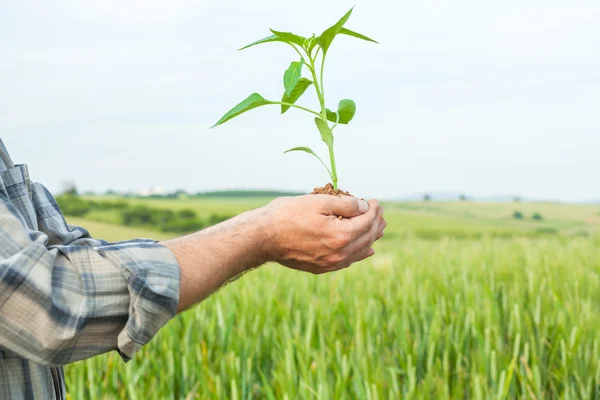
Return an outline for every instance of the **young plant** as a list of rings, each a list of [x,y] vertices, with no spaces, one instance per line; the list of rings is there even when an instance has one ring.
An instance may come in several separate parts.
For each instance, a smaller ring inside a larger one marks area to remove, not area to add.
[[[252,43],[238,50],[242,50],[260,44],[274,42],[281,42],[290,46],[300,57],[298,61],[293,61],[285,72],[283,78],[284,91],[281,101],[272,101],[266,99],[258,93],[254,93],[227,112],[213,127],[220,125],[245,112],[255,108],[267,105],[280,105],[282,114],[293,108],[315,115],[314,120],[323,142],[327,145],[329,153],[330,169],[325,163],[313,150],[307,147],[296,147],[284,152],[302,151],[313,155],[321,162],[328,172],[332,181],[334,190],[338,190],[338,177],[335,159],[333,130],[340,124],[348,124],[353,118],[356,112],[356,105],[353,100],[345,99],[339,101],[337,111],[332,111],[326,107],[323,75],[326,57],[332,43],[337,35],[345,35],[376,43],[376,41],[361,34],[350,30],[344,27],[354,9],[351,9],[335,24],[327,29],[319,36],[304,37],[288,32],[277,31],[270,28],[272,35]],[[319,100],[319,110],[317,111],[295,104],[312,84]],[[310,78],[301,76],[304,70],[310,73]]]

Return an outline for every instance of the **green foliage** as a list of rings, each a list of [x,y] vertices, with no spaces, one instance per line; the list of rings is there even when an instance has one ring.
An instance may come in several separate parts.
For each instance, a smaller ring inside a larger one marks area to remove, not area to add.
[[[73,194],[64,194],[56,198],[57,203],[64,215],[79,217],[84,216],[91,211],[91,207],[89,203],[78,196]]]
[[[318,159],[324,166],[328,171],[331,177],[331,172],[327,166],[319,156],[311,149],[307,147],[296,147],[283,152],[285,153],[297,151],[305,152],[312,155]]]
[[[301,78],[296,82],[295,86],[289,95],[284,92],[282,99],[282,103],[295,104],[296,102],[308,88],[312,83],[312,81],[305,78]],[[281,104],[281,114],[285,113],[291,106],[286,104]]]
[[[285,42],[283,39],[276,35],[271,35],[269,36],[251,43],[239,49],[238,50],[238,51],[246,49],[250,47],[264,43],[275,42]]]
[[[356,32],[350,30],[345,28],[341,28],[339,32],[339,34],[343,34],[357,38],[367,41],[369,41],[378,44],[378,42],[366,36]]]
[[[133,205],[126,201],[122,200],[113,201],[109,200],[90,200],[71,195],[63,195],[55,198],[65,216],[80,217],[92,216],[97,220],[109,222],[118,222],[124,226],[135,227],[144,227],[164,232],[183,233],[193,232],[229,219],[230,215],[211,213],[202,219],[193,209],[182,209],[175,211],[162,207],[151,207],[141,204]],[[115,217],[116,221],[109,218],[107,213],[117,213]]]
[[[272,104],[273,103],[265,99],[258,93],[253,93],[247,98],[238,104],[226,113],[213,127],[217,126],[245,112],[264,105]]]
[[[190,209],[183,209],[178,211],[177,210],[177,214],[178,218],[186,220],[197,218],[197,213]]]
[[[302,71],[302,67],[304,64],[304,59],[300,59],[302,60],[298,62],[292,62],[287,70],[285,71],[283,80],[285,91],[285,96],[291,96],[293,91],[296,87],[299,80],[300,80]]]
[[[126,365],[115,352],[66,366],[66,387],[72,399],[334,399],[499,399],[503,393],[505,399],[597,399],[600,352],[600,280],[600,223],[597,206],[522,202],[518,209],[525,215],[541,212],[547,222],[543,224],[508,219],[515,207],[514,202],[385,202],[387,226],[385,237],[374,245],[378,256],[336,273],[313,276],[266,264],[218,291],[200,305],[174,319]],[[209,196],[191,199],[127,199],[128,205],[194,211],[198,216],[235,214],[267,204],[270,199],[225,197],[217,192],[218,199]],[[163,240],[179,235],[68,218],[68,222],[83,226],[96,237],[117,241],[143,236]]]
[[[346,99],[340,101],[337,114],[326,107],[324,91],[323,73],[326,55],[335,37],[339,34],[346,35],[376,43],[376,41],[364,35],[344,27],[352,12],[352,8],[335,24],[326,30],[319,36],[304,37],[290,32],[279,31],[271,29],[272,35],[259,40],[241,48],[240,50],[264,43],[281,42],[288,44],[301,57],[299,61],[293,61],[285,72],[283,77],[284,91],[281,102],[270,101],[255,93],[226,113],[213,127],[217,126],[247,111],[264,105],[277,104],[281,105],[281,114],[285,113],[290,108],[296,108],[317,116],[317,124],[321,137],[328,147],[331,170],[323,163],[332,179],[334,188],[337,188],[338,181],[333,144],[333,135],[332,131],[338,123],[347,124],[354,118],[356,107],[354,101]],[[314,86],[319,102],[319,112],[296,104],[297,101],[312,84]],[[302,77],[303,69],[310,71],[312,80]],[[320,59],[320,70],[318,61],[319,51],[313,52],[316,46],[321,50]],[[335,122],[333,126],[329,126],[328,121]],[[317,155],[311,150],[312,154]]]
[[[169,209],[149,207],[144,205],[136,205],[128,208],[122,211],[121,216],[123,225],[137,227],[147,227],[165,232],[186,233],[193,232],[204,228],[210,224],[197,217],[196,213],[189,209],[179,210],[177,213]]]
[[[348,99],[344,99],[339,102],[337,114],[339,119],[338,122],[342,124],[348,124],[353,118],[355,114],[356,110],[356,105],[354,101]]]
[[[551,236],[542,238],[477,239],[471,242],[449,239],[434,242],[412,238],[378,244],[376,257],[337,273],[314,276],[267,265],[228,285],[198,306],[174,319],[126,365],[115,352],[66,366],[66,387],[72,399],[114,398],[233,399],[597,399],[600,319],[600,289],[597,278],[600,256],[599,248],[590,238],[561,239]]]
[[[315,118],[315,124],[316,124],[321,135],[321,138],[324,143],[326,143],[330,149],[333,145],[333,135],[331,129],[327,123],[323,120],[320,118]]]
[[[271,32],[279,38],[288,43],[295,44],[301,47],[303,47],[307,39],[307,38],[294,34],[290,32],[283,32],[270,29]]]
[[[338,22],[326,30],[318,37],[317,41],[322,50],[325,55],[334,39],[340,32],[343,27],[348,20],[353,10],[353,8],[347,12]]]
[[[537,212],[533,214],[532,219],[538,221],[542,221],[544,219],[542,215],[539,213]]]
[[[513,216],[513,218],[519,220],[523,220],[524,218],[524,216],[522,212],[518,211],[514,211]]]
[[[331,109],[326,109],[326,115],[328,120],[335,123],[338,123],[338,115],[337,113],[330,110]]]
[[[217,214],[213,213],[212,215],[211,213],[208,219],[208,224],[211,225],[215,225],[225,221],[233,217],[231,215],[227,215]]]

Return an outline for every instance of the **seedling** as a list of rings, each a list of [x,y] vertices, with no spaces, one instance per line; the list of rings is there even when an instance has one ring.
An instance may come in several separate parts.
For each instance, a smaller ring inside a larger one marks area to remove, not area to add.
[[[312,155],[317,158],[326,169],[332,181],[334,190],[338,190],[338,177],[335,159],[333,130],[340,124],[348,124],[353,118],[356,112],[356,105],[353,100],[345,99],[339,101],[337,112],[330,111],[326,106],[323,75],[326,57],[334,38],[338,35],[345,35],[376,43],[376,41],[361,34],[344,28],[353,10],[351,9],[335,24],[327,29],[319,36],[303,37],[290,32],[283,32],[270,29],[272,35],[252,43],[238,50],[242,50],[260,44],[274,42],[282,42],[292,47],[299,57],[299,61],[293,61],[285,72],[283,78],[284,91],[281,101],[272,101],[266,99],[258,93],[254,93],[227,112],[213,127],[220,125],[245,112],[255,108],[267,105],[280,105],[282,114],[293,108],[312,114],[322,140],[328,146],[330,167],[311,149],[307,147],[297,147],[290,149],[285,152],[301,151]],[[319,100],[319,111],[314,110],[295,104],[312,84]],[[310,79],[302,76],[303,70],[310,72]]]

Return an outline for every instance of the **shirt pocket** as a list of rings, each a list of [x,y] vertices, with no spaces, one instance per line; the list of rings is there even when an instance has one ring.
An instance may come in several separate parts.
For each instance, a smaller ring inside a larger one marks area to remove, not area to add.
[[[26,165],[19,165],[0,172],[0,190],[6,197],[10,203],[22,217],[29,229],[37,230],[37,220],[35,208],[31,199],[31,183],[29,177],[28,170]]]

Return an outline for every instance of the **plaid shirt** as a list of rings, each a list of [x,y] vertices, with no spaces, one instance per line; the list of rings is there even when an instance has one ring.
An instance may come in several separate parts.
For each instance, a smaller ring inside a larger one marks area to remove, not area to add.
[[[31,182],[25,165],[14,166],[0,138],[0,399],[65,398],[65,389],[62,365],[116,349],[127,362],[175,314],[178,303],[180,274],[177,260],[166,247],[151,240],[143,239],[114,243],[92,239],[86,229],[68,225],[51,194],[40,184]]]

